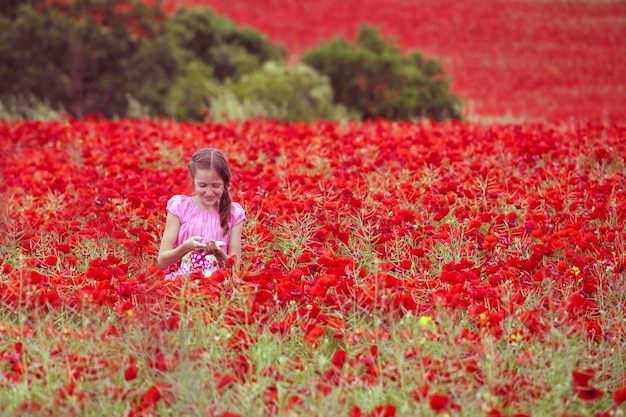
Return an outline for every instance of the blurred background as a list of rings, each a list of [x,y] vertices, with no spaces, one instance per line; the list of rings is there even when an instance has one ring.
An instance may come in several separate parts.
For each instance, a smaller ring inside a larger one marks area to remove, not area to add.
[[[626,1],[531,0],[515,1],[488,0],[466,1],[438,0],[321,0],[313,3],[290,0],[143,0],[5,0],[0,11],[0,98],[3,117],[47,117],[64,113],[79,117],[93,113],[108,117],[165,117],[183,120],[269,118],[287,121],[327,119],[335,120],[380,117],[397,120],[421,119],[516,122],[520,121],[609,122],[626,120]]]

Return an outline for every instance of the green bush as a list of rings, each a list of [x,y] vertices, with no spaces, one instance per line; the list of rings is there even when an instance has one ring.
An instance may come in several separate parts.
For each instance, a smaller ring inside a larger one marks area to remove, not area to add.
[[[391,39],[385,40],[372,26],[362,25],[355,44],[338,37],[307,52],[302,56],[302,62],[330,78],[335,95],[335,102],[361,114],[365,118],[381,117],[392,120],[407,120],[417,118],[428,118],[436,120],[452,118],[461,119],[461,101],[449,93],[448,81],[438,60],[426,60],[418,53],[414,51],[404,55]]]
[[[230,120],[249,120],[263,117],[267,117],[268,111],[266,106],[259,102],[248,99],[241,100],[230,88],[220,84],[217,89],[211,97],[210,102],[208,118],[217,122],[222,122]],[[280,119],[280,117],[275,117],[275,119]]]
[[[218,82],[214,80],[211,68],[197,58],[191,58],[174,82],[170,89],[166,109],[166,114],[174,119],[179,120],[199,121],[204,119],[205,113],[209,108],[211,104],[211,97],[217,95],[221,90]]]
[[[75,0],[50,4],[45,0],[7,0],[0,9],[0,102],[6,103],[5,108],[17,109],[17,115],[28,114],[28,102],[39,109],[42,103],[51,108],[62,109],[72,116],[79,117],[89,114],[101,114],[107,118],[126,117],[140,113],[153,116],[164,115],[180,120],[201,120],[211,98],[219,94],[218,84],[231,80],[237,81],[244,75],[258,70],[265,61],[282,59],[284,53],[261,34],[249,28],[241,28],[209,9],[182,10],[169,17],[160,9],[148,7],[140,0],[128,0],[122,8],[117,0]]]
[[[138,0],[127,0],[130,7],[122,11],[116,10],[117,0],[75,0],[66,4],[47,5],[45,1],[24,3],[0,19],[0,80],[0,100],[5,101],[19,96],[32,97],[53,107],[66,109],[70,115],[79,117],[87,114],[96,113],[111,117],[126,115],[130,95],[154,114],[161,114],[165,109],[165,100],[171,82],[179,71],[180,63],[167,39],[161,36],[158,21],[165,18],[161,10],[148,7]]]
[[[215,79],[222,83],[227,80],[238,81],[242,75],[255,71],[264,63],[271,60],[282,60],[285,52],[276,47],[261,33],[249,28],[237,26],[234,22],[215,13],[211,8],[195,8],[190,10],[181,9],[170,18],[165,24],[167,32],[177,46],[191,52],[196,57],[212,68],[212,72]]]
[[[241,78],[239,82],[233,84],[231,88],[232,94],[228,92],[212,101],[211,114],[218,115],[225,113],[231,118],[254,118],[262,116],[271,119],[291,122],[302,121],[308,122],[320,119],[330,120],[345,119],[349,117],[344,107],[334,104],[332,88],[327,77],[319,74],[313,69],[305,65],[289,66],[269,61],[262,68]]]

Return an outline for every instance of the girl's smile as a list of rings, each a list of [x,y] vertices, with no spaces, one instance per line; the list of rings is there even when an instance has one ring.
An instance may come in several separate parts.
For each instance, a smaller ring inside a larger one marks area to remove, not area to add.
[[[207,210],[219,210],[219,203],[224,191],[224,181],[214,169],[198,169],[193,182],[196,196],[195,201],[198,206]]]

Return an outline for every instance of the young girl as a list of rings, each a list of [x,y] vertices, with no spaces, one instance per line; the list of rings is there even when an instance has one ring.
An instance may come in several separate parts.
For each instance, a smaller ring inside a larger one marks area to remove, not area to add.
[[[228,190],[230,185],[231,175],[227,161],[222,152],[212,148],[205,148],[194,153],[188,165],[193,187],[193,195],[175,195],[167,202],[167,217],[158,257],[158,264],[163,268],[170,268],[171,272],[166,275],[165,279],[173,279],[177,276],[199,271],[207,278],[212,272],[224,266],[227,259],[234,256],[236,266],[241,260],[241,237],[245,212],[241,205],[232,201]]]

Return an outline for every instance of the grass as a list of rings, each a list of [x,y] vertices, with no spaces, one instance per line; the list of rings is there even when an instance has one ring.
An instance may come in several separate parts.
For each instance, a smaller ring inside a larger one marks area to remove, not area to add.
[[[172,300],[186,307],[175,314],[183,325],[173,330],[165,330],[130,314],[122,321],[115,314],[69,313],[37,314],[4,310],[0,321],[3,332],[1,351],[21,350],[23,361],[28,363],[23,375],[13,381],[5,380],[0,395],[4,415],[125,415],[153,384],[158,384],[162,399],[156,409],[157,415],[206,415],[207,410],[228,411],[242,415],[347,415],[353,407],[370,410],[381,404],[394,404],[398,415],[405,416],[429,413],[429,404],[415,399],[420,390],[449,395],[463,409],[453,415],[470,416],[498,409],[505,413],[523,412],[532,415],[592,414],[611,406],[607,398],[591,403],[576,399],[562,400],[571,396],[571,372],[580,367],[602,369],[596,376],[598,389],[608,390],[616,388],[610,372],[626,371],[618,358],[625,351],[616,352],[571,334],[566,326],[550,325],[549,343],[530,337],[513,337],[519,324],[513,319],[504,325],[512,335],[499,338],[486,334],[466,334],[465,329],[473,327],[465,314],[442,314],[436,317],[407,315],[398,320],[358,310],[345,319],[340,339],[332,331],[320,337],[313,346],[306,343],[297,319],[284,337],[273,334],[259,321],[245,325],[230,325],[227,310],[245,305],[246,295],[234,294],[231,298],[215,301],[181,298]],[[137,380],[125,381],[123,375],[133,360],[139,370]],[[347,360],[341,367],[333,365],[333,354],[344,350]],[[240,339],[240,331],[252,337],[248,344]],[[290,313],[288,309],[276,312],[282,320]],[[4,375],[11,362],[5,355]]]

